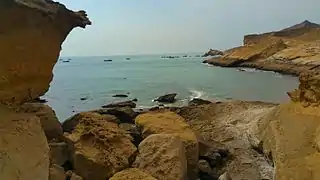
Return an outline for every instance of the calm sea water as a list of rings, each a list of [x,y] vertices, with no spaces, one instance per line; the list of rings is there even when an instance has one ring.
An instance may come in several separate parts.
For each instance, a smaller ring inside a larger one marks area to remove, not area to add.
[[[140,101],[136,104],[141,107],[149,107],[157,104],[151,100],[166,93],[174,92],[178,92],[178,101],[173,105],[183,105],[187,104],[188,100],[193,98],[216,99],[225,99],[254,100],[272,102],[280,102],[288,100],[286,92],[296,88],[298,84],[296,77],[282,75],[272,72],[267,72],[247,69],[246,71],[239,71],[234,68],[223,68],[210,66],[201,63],[203,59],[189,54],[188,58],[168,59],[164,59],[160,58],[161,55],[96,57],[71,57],[70,62],[65,62],[59,61],[54,68],[54,78],[48,91],[44,98],[48,100],[48,104],[55,109],[60,121],[63,121],[71,115],[81,111],[85,111],[99,108],[105,104],[118,101],[136,98]],[[130,98],[112,98],[116,94],[128,94]],[[88,100],[80,101],[81,97],[86,97]],[[105,59],[112,59],[112,62],[104,62]],[[129,56],[132,60],[125,60]],[[69,58],[63,58],[64,61]]]

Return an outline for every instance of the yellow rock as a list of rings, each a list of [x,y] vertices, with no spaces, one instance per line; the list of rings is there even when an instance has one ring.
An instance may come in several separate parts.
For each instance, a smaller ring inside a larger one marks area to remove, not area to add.
[[[146,137],[152,134],[172,134],[181,138],[184,143],[186,149],[186,153],[188,164],[188,177],[191,179],[196,176],[197,172],[197,165],[199,152],[198,141],[195,135],[186,122],[184,118],[173,112],[167,111],[162,112],[150,112],[142,114],[137,117],[136,118],[135,122],[137,125],[142,127],[143,131],[142,133],[144,137]]]
[[[156,180],[155,178],[144,172],[143,171],[136,168],[130,168],[117,173],[112,177],[108,180]]]

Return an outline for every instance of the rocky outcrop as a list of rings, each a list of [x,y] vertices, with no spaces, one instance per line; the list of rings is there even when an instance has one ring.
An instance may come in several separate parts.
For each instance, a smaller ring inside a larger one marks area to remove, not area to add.
[[[104,108],[113,108],[126,107],[135,108],[136,106],[136,104],[132,101],[122,101],[120,102],[111,103],[109,104],[101,106]]]
[[[311,70],[316,71],[320,71],[320,64],[319,60],[320,56],[320,25],[307,21],[282,30],[268,33],[260,34],[246,35],[244,38],[244,45],[239,47],[233,48],[224,52],[224,55],[220,58],[213,58],[203,62],[218,66],[229,67],[248,67],[280,72],[283,73],[299,75],[302,72]]]
[[[67,9],[64,5],[48,0],[34,0],[30,1],[20,0],[2,0],[0,3],[0,21],[1,25],[0,32],[0,49],[4,52],[0,56],[1,62],[0,75],[0,104],[17,104],[32,100],[42,95],[48,90],[49,84],[52,78],[52,70],[54,65],[58,58],[62,43],[71,30],[76,27],[80,27],[84,28],[86,25],[91,24],[84,11],[74,12]]]
[[[156,112],[150,112],[139,115],[135,120],[136,124],[142,128],[142,134],[144,138],[145,138],[152,134],[171,134],[179,137],[183,142],[186,149],[186,153],[188,165],[188,177],[191,179],[195,178],[197,173],[197,166],[199,149],[198,145],[198,141],[194,133],[189,126],[182,117],[177,114],[173,112],[168,111],[160,112],[154,111]]]
[[[155,99],[154,101],[165,103],[173,103],[177,100],[175,98],[177,95],[177,93],[169,93],[171,94],[166,94]]]
[[[72,131],[68,134],[66,134],[66,138],[72,150],[72,158],[75,173],[76,173],[85,179],[104,180],[111,177],[117,172],[129,167],[137,149],[131,142],[131,137],[121,130],[115,122],[111,122],[102,115],[95,113],[88,112],[79,115],[75,118],[77,123],[70,123],[67,129]],[[73,128],[70,124],[74,126]]]
[[[139,148],[139,154],[136,159],[133,165],[135,167],[143,170],[149,173],[154,177],[159,180],[183,180],[187,179],[187,163],[185,149],[183,143],[178,136],[171,134],[155,134],[149,136],[140,143]]]
[[[117,173],[112,177],[111,176],[110,180],[156,180],[155,178],[139,169],[134,168],[130,168]]]
[[[221,56],[225,53],[221,52],[223,51],[211,49],[201,57],[215,56]]]
[[[0,138],[1,136],[0,145],[0,179],[7,180],[15,179],[26,180],[47,180],[49,176],[49,149],[47,140],[41,126],[40,120],[38,117],[28,114],[13,112],[11,109],[0,107]]]

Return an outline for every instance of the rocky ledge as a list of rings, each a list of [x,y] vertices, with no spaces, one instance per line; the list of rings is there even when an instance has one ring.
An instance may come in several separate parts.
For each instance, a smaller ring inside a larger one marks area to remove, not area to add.
[[[227,67],[247,67],[296,75],[298,75],[302,72],[307,71],[319,71],[320,67],[320,25],[307,21],[282,30],[278,31],[261,34],[246,35],[244,38],[244,45],[242,46],[230,49],[223,52],[224,56],[209,59],[204,61],[204,63],[208,63],[213,65]]]

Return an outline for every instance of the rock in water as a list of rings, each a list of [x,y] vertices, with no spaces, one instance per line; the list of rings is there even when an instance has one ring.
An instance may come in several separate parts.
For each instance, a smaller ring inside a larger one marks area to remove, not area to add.
[[[124,98],[129,96],[125,94],[117,94],[112,96],[113,97],[119,97]]]
[[[154,100],[155,101],[161,102],[164,103],[173,103],[177,100],[175,98],[177,95],[177,93],[170,93],[172,94],[168,94],[161,96]]]
[[[63,42],[71,30],[76,27],[80,27],[84,28],[86,25],[91,24],[84,11],[74,12],[68,9],[62,4],[48,0],[34,0],[30,1],[22,0],[0,0],[0,21],[1,27],[0,48],[3,53],[0,54],[1,64],[1,68],[0,72],[1,76],[0,85],[0,104],[18,104],[35,99],[42,95],[48,90],[52,77],[52,69],[59,57],[59,53]]]
[[[142,141],[139,146],[139,154],[136,159],[133,166],[143,170],[149,173],[157,179],[160,180],[183,180],[187,179],[187,162],[185,154],[185,149],[183,143],[178,136],[171,134],[155,134],[151,135]]]
[[[222,56],[224,53],[223,52],[218,50],[211,49],[201,57],[215,56]]]
[[[195,135],[183,118],[177,114],[173,112],[167,111],[162,112],[150,112],[139,115],[135,120],[136,124],[142,128],[143,137],[146,137],[152,134],[172,134],[178,136],[183,142],[185,146],[188,166],[188,176],[191,180],[197,176],[197,168],[199,149],[197,137]]]
[[[142,170],[134,168],[130,168],[117,173],[112,177],[111,176],[110,180],[158,180],[153,177],[145,172],[142,171]]]
[[[101,107],[104,108],[108,108],[123,107],[127,107],[136,108],[136,104],[132,101],[122,101],[124,102],[119,102],[108,104]]]
[[[210,104],[213,102],[206,100],[205,100],[198,98],[193,98],[190,102],[189,100],[189,105],[194,106],[195,105],[199,105]]]
[[[74,168],[74,172],[79,175],[84,179],[104,180],[110,178],[116,173],[130,166],[129,161],[134,156],[137,149],[131,142],[131,137],[118,127],[118,124],[105,120],[102,115],[95,113],[87,113],[86,116],[78,116],[76,125],[74,128],[70,128],[72,133],[66,135],[66,138],[73,150],[72,156]]]

